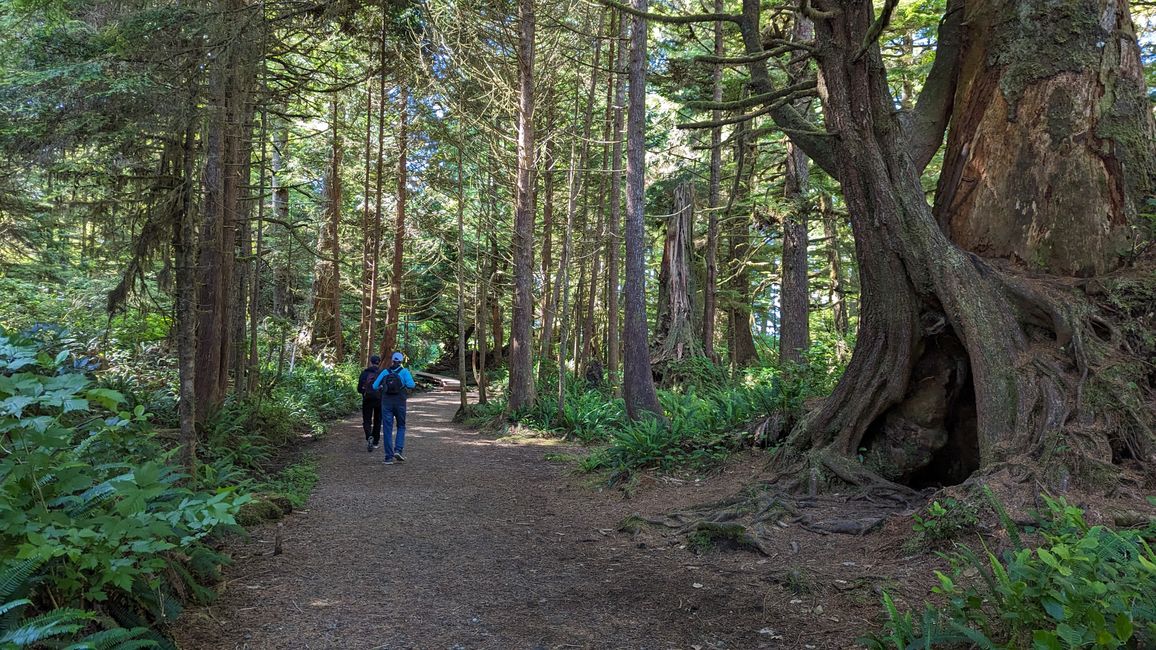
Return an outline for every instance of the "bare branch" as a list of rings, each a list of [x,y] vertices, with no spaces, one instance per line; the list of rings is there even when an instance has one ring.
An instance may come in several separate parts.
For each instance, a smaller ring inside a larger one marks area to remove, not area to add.
[[[776,56],[782,55],[794,50],[801,50],[814,51],[810,47],[800,44],[788,44],[758,54],[745,56],[721,57],[710,55],[699,55],[693,58],[695,62],[716,65],[747,65],[767,60]]]
[[[770,103],[786,96],[799,97],[801,92],[803,96],[813,96],[817,86],[816,81],[812,79],[770,92],[752,96],[740,100],[719,102],[709,101],[689,101],[685,104],[688,108],[700,110],[740,110]]]
[[[711,120],[677,124],[678,129],[689,129],[710,128],[743,122],[771,113],[796,100],[814,96],[814,90],[813,85],[811,89],[795,92],[785,95],[781,95],[779,99],[763,106],[758,110],[749,113],[718,120]],[[830,135],[809,130],[804,132],[795,132],[809,136],[824,135]],[[780,126],[780,130],[791,136],[791,130]],[[764,103],[765,99],[755,104]],[[733,102],[737,104],[742,102]]]
[[[630,15],[640,17],[651,21],[669,24],[684,24],[718,22],[731,22],[736,24],[741,20],[739,15],[724,13],[713,13],[693,14],[678,16],[673,16],[649,12],[643,12],[614,0],[598,0],[601,4],[618,10]]]

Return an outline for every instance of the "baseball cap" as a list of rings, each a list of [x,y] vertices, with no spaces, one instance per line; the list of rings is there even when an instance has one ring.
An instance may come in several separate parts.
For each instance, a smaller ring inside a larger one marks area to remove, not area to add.
[[[396,362],[400,362],[404,360],[404,355],[399,351],[397,351],[392,354],[392,361]]]

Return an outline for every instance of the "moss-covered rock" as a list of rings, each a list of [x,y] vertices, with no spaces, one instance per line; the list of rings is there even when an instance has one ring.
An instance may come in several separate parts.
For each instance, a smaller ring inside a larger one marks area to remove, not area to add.
[[[257,525],[269,521],[280,520],[284,515],[282,508],[262,495],[254,495],[253,500],[241,506],[236,516],[237,523],[247,527]]]

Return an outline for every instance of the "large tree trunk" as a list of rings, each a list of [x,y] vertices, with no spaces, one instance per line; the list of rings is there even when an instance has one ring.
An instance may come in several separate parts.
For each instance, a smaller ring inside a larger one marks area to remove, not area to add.
[[[718,358],[714,344],[717,307],[718,269],[717,255],[718,251],[718,211],[721,205],[722,125],[715,125],[710,132],[710,148],[708,203],[708,222],[706,248],[706,274],[704,292],[703,321],[703,353],[717,364]],[[722,66],[714,66],[712,70],[712,99],[715,103],[723,101]],[[722,22],[714,22],[714,55],[721,58],[725,53],[725,44]],[[714,11],[721,14],[724,10],[724,0],[715,0]],[[715,108],[712,112],[712,120],[717,123],[722,119],[722,111]]]
[[[626,247],[625,314],[624,396],[627,412],[632,419],[639,419],[645,412],[663,418],[653,379],[648,344],[645,293],[645,261],[644,194],[645,186],[645,90],[647,23],[643,17],[636,15],[632,17],[630,49],[627,148],[627,176],[625,240]],[[637,11],[646,12],[648,0],[632,0],[630,5]]]
[[[658,364],[684,360],[689,357],[701,355],[699,340],[694,334],[692,322],[690,262],[694,200],[693,185],[688,181],[683,181],[674,189],[674,210],[668,221],[658,282],[662,290],[658,306],[653,363]]]
[[[335,98],[331,105],[331,117],[332,139],[330,164],[325,181],[326,208],[318,242],[319,256],[315,265],[313,288],[313,302],[310,345],[315,351],[325,348],[333,350],[334,359],[340,361],[343,356],[343,343],[340,308],[340,256],[339,227],[341,214],[342,192],[340,169],[343,156],[343,149],[339,132],[339,105]]]
[[[198,418],[203,418],[222,401],[228,388],[232,345],[231,336],[235,263],[236,255],[236,221],[239,210],[239,152],[252,134],[244,133],[243,125],[248,122],[244,113],[249,104],[253,69],[247,60],[249,55],[239,34],[231,34],[222,54],[210,72],[208,121],[205,162],[201,177],[203,187],[202,214],[198,259],[198,277],[200,281],[197,297],[198,324],[197,369],[195,381],[198,405]],[[236,0],[228,0],[223,7],[231,12],[240,12]]]
[[[620,311],[619,300],[620,252],[622,248],[622,204],[621,195],[625,92],[626,86],[622,71],[625,59],[626,16],[619,11],[618,17],[618,35],[620,43],[615,59],[613,80],[615,84],[610,186],[610,215],[607,270],[608,277],[607,296],[607,368],[610,379],[614,384],[616,393],[620,388],[618,378],[620,355]]]
[[[366,120],[364,154],[364,175],[362,216],[360,226],[360,233],[362,240],[362,257],[361,261],[359,343],[358,353],[360,362],[363,366],[368,365],[368,358],[372,353],[373,343],[372,332],[375,315],[371,307],[371,285],[376,254],[374,249],[375,233],[371,228],[372,222],[370,217],[371,209],[372,144],[373,106],[373,93],[371,88],[366,94]]]
[[[533,317],[533,252],[535,209],[534,192],[536,159],[533,118],[535,107],[533,70],[535,29],[534,0],[518,0],[519,35],[517,56],[519,87],[518,131],[514,237],[514,283],[509,370],[509,395],[508,408],[515,411],[531,404],[535,401],[535,383],[533,369],[531,328]]]
[[[735,368],[744,368],[757,362],[759,358],[751,330],[749,253],[750,249],[751,206],[747,202],[751,194],[751,180],[755,170],[757,158],[757,144],[747,134],[747,123],[741,123],[735,137],[736,157],[736,191],[731,203],[738,205],[738,212],[730,218],[732,223],[729,234],[730,288],[731,295],[728,311],[728,343],[731,366]]]
[[[839,247],[837,222],[835,213],[826,197],[820,197],[820,210],[826,242],[827,260],[829,283],[828,295],[835,330],[841,337],[847,334],[849,326],[846,301],[842,278],[842,265]]]
[[[965,44],[952,124],[935,206],[940,223],[959,246],[982,255],[1013,260],[1032,269],[1060,275],[1091,276],[1118,268],[1136,247],[1136,212],[1145,195],[1156,189],[1156,138],[1141,68],[1135,33],[1126,0],[1074,0],[1058,11],[1055,3],[1038,0],[1011,2],[983,1],[965,3]]]
[[[541,268],[543,283],[541,306],[541,314],[542,328],[539,341],[539,382],[545,380],[549,373],[548,364],[543,362],[550,357],[557,306],[554,296],[552,271],[553,265],[554,200],[555,156],[555,129],[557,108],[552,84],[547,93],[547,102],[548,110],[544,141],[543,197],[543,238]]]
[[[397,200],[390,293],[387,317],[381,352],[383,360],[398,349],[398,332],[402,294],[402,283],[404,272],[404,252],[406,205],[408,190],[408,169],[407,162],[408,140],[408,89],[403,79],[399,86],[399,116],[398,147],[399,151]]]
[[[819,62],[824,77],[827,130],[838,135],[834,151],[835,168],[852,218],[863,291],[859,333],[852,361],[832,396],[791,433],[786,451],[820,450],[809,459],[843,481],[874,481],[870,469],[890,479],[914,483],[958,482],[977,469],[1021,480],[1031,475],[1044,482],[1069,471],[1077,480],[1102,480],[1117,455],[1149,459],[1154,449],[1150,414],[1135,412],[1114,427],[1105,426],[1125,410],[1082,398],[1104,387],[1096,372],[1119,343],[1114,335],[1099,335],[1087,318],[1088,303],[1067,284],[1022,275],[958,248],[949,241],[926,202],[909,142],[895,114],[877,45],[858,55],[873,20],[870,4],[848,1],[824,3],[823,9],[838,9],[816,23],[817,42],[822,44]],[[1048,183],[1040,183],[1018,201],[1042,201]],[[1095,264],[1069,265],[1057,257],[1057,269],[1090,271]],[[850,459],[863,447],[867,448],[865,467]],[[956,115],[957,128],[967,128],[969,115]],[[989,145],[976,141],[970,149],[980,150]]]
[[[197,450],[197,396],[195,383],[197,338],[196,297],[196,278],[198,273],[196,255],[195,220],[193,212],[193,168],[195,136],[191,116],[182,137],[180,157],[173,162],[178,166],[174,176],[179,182],[179,196],[175,201],[179,211],[174,222],[173,242],[176,276],[176,301],[175,310],[178,339],[178,407],[181,449],[180,454],[181,464],[190,476],[196,476]],[[193,112],[193,98],[190,98],[189,113]]]
[[[803,150],[793,143],[788,143],[787,149],[784,192],[788,208],[783,220],[782,279],[780,298],[779,352],[781,362],[802,363],[804,351],[809,347],[808,226],[809,198],[809,161]],[[813,37],[813,28],[810,20],[797,14],[792,40],[801,43],[809,42]],[[807,67],[801,64],[791,68],[791,84],[799,83]],[[797,107],[804,110],[808,101],[802,99]]]

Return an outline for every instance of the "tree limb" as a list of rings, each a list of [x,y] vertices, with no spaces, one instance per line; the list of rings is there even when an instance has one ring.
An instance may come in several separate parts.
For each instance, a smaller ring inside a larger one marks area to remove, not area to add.
[[[907,136],[909,153],[917,171],[922,172],[933,158],[941,143],[951,116],[959,71],[959,59],[962,48],[962,32],[963,10],[962,0],[949,0],[946,13],[940,23],[938,31],[938,42],[934,62],[913,111],[904,119],[904,129]]]
[[[831,134],[816,131],[815,126],[790,104],[785,102],[777,102],[768,112],[775,122],[817,165],[834,178],[838,177],[836,163],[831,144],[828,139]],[[743,12],[738,23],[742,37],[748,56],[754,56],[763,52],[759,21],[761,11],[760,0],[743,0]],[[751,75],[750,86],[758,95],[775,92],[765,61],[752,62],[748,67]]]
[[[886,0],[883,9],[878,17],[869,28],[859,49],[854,59],[858,61],[879,38],[889,22],[893,12],[898,3],[898,0]]]
[[[602,4],[630,15],[640,17],[651,21],[669,24],[685,24],[715,22],[729,22],[736,23],[740,22],[740,17],[734,14],[722,13],[709,13],[674,16],[649,12],[639,11],[628,5],[612,0],[598,0]]]
[[[806,92],[806,96],[812,95],[817,86],[816,80],[807,80],[769,93],[765,93],[738,100],[718,102],[710,101],[688,101],[685,105],[689,108],[699,110],[740,110],[770,103],[789,95],[796,95],[801,92]]]
[[[759,62],[797,50],[813,52],[813,48],[800,43],[794,44],[785,44],[774,49],[764,51],[758,54],[745,56],[720,57],[711,55],[697,55],[693,60],[698,63],[703,63],[715,65],[746,65]]]

